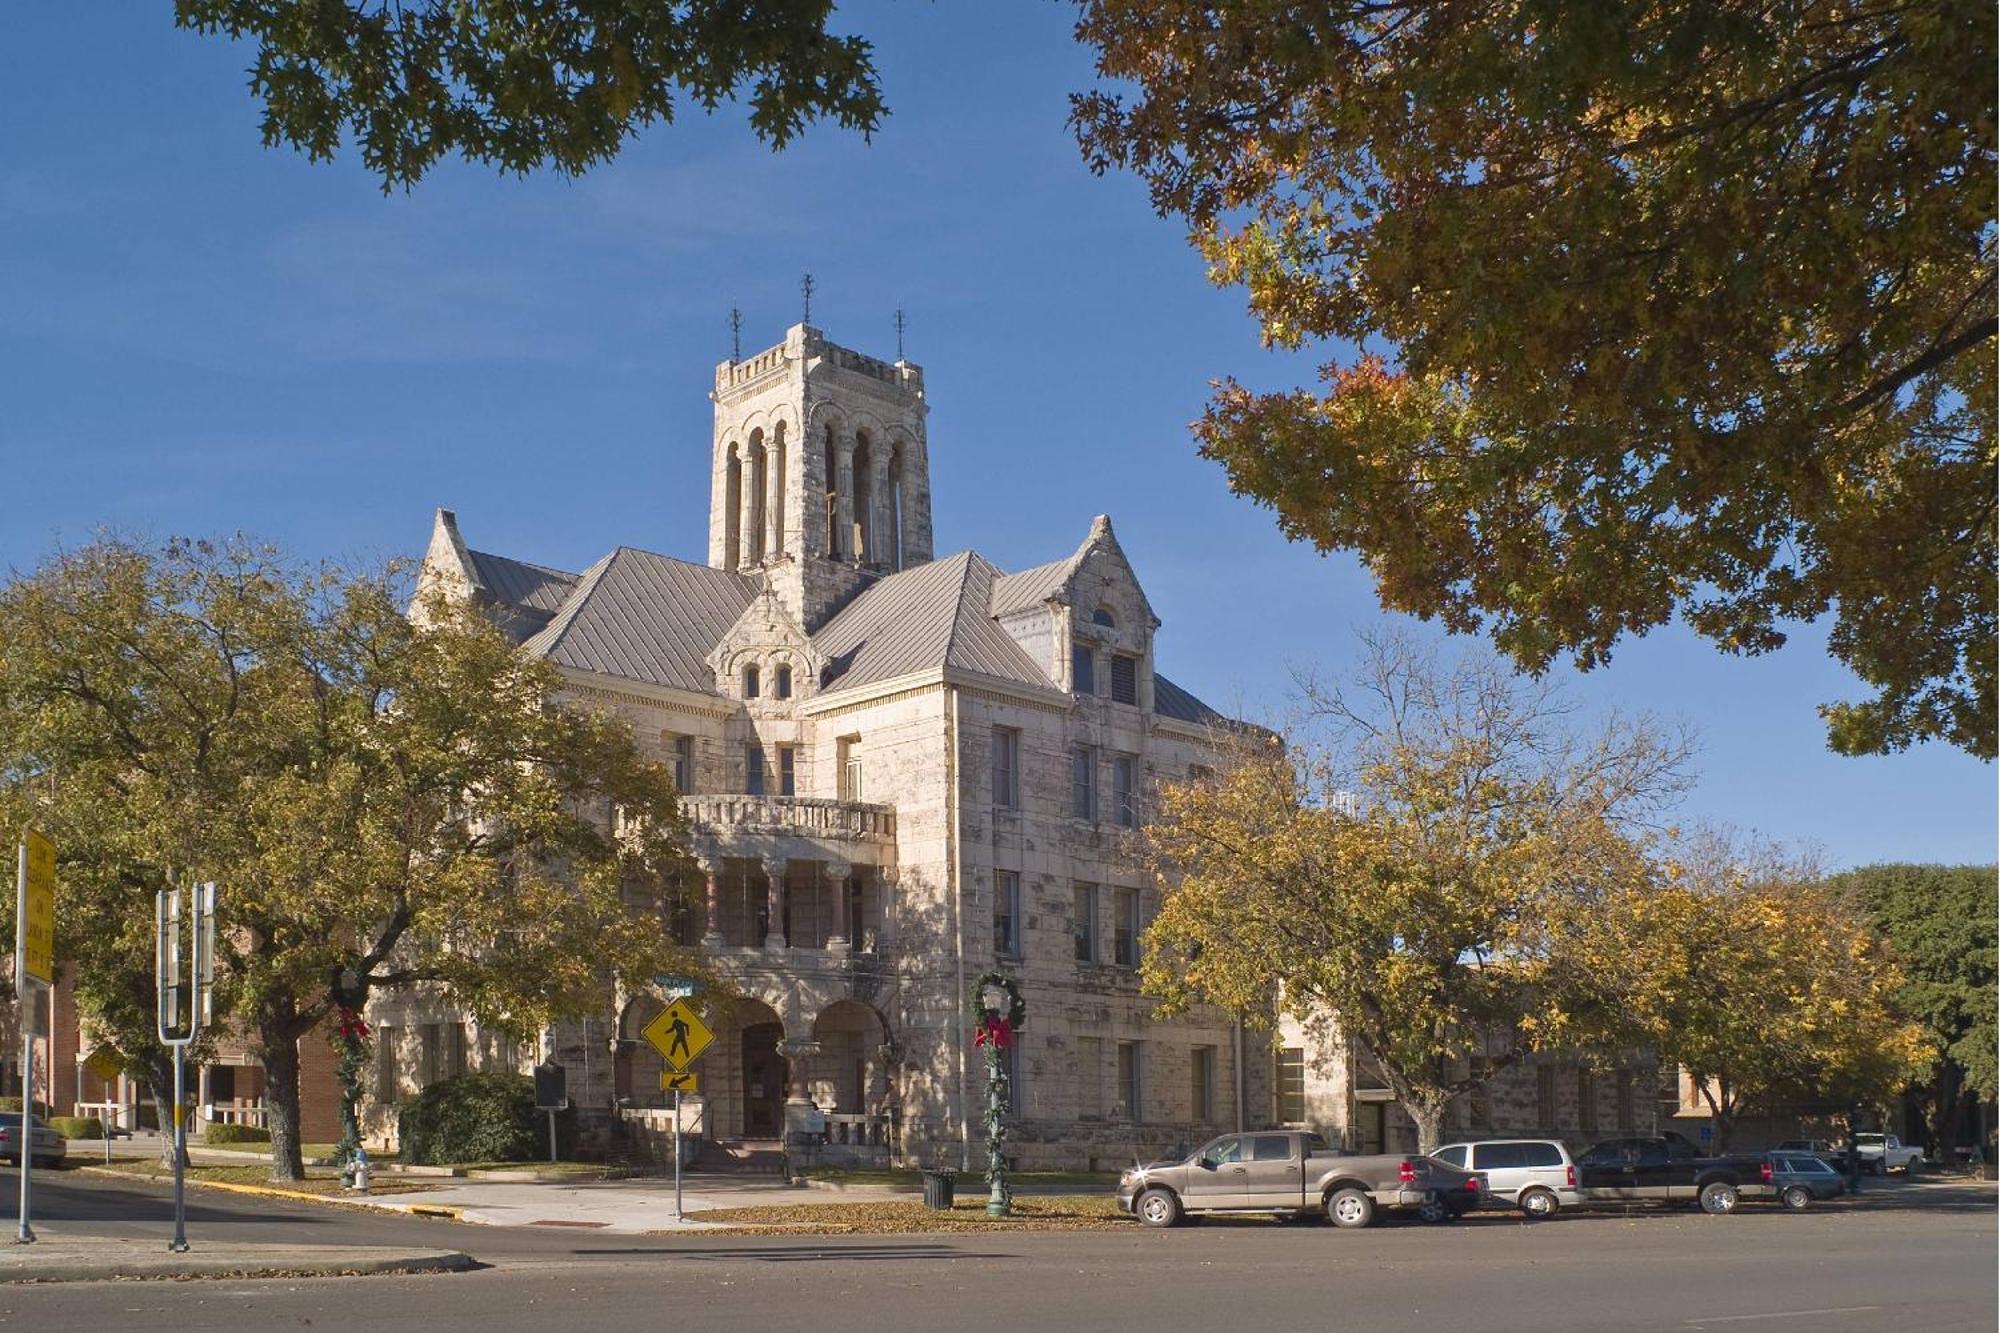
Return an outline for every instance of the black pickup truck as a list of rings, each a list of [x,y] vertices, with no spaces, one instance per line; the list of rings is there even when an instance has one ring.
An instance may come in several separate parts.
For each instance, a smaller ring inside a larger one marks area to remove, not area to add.
[[[1580,1192],[1591,1202],[1646,1201],[1663,1202],[1694,1201],[1712,1215],[1732,1213],[1741,1199],[1776,1196],[1762,1156],[1702,1157],[1684,1137],[1672,1135],[1666,1137],[1613,1139],[1600,1142],[1577,1159]]]

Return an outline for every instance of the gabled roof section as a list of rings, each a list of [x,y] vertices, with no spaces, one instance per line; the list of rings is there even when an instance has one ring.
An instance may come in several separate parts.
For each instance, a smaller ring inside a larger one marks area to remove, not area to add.
[[[1079,562],[1084,548],[1071,556],[1010,575],[1002,575],[994,580],[989,614],[997,618],[1040,605],[1065,587]]]
[[[989,609],[1000,571],[975,553],[968,551],[911,568],[879,581],[853,601],[813,636],[813,644],[826,660],[822,693],[832,694],[931,669],[953,667],[1049,690],[1050,680],[992,619]]]
[[[526,651],[575,670],[708,694],[715,693],[714,675],[705,658],[743,613],[761,587],[758,578],[689,563],[629,547],[620,547],[584,571],[547,625],[525,642]]]
[[[476,585],[496,600],[524,610],[538,612],[545,617],[554,615],[576,585],[580,575],[480,551],[468,550],[467,554]]]
[[[1193,724],[1240,729],[1243,724],[1220,713],[1186,690],[1156,672],[1154,676],[1154,712],[1162,717]]]

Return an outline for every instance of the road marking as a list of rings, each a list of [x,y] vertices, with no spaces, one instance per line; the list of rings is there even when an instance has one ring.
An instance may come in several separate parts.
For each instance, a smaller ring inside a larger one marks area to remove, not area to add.
[[[1869,1306],[1825,1308],[1778,1312],[1714,1316],[1684,1321],[1690,1326],[1700,1326],[1715,1323],[1791,1318],[1876,1311],[1882,1307]]]

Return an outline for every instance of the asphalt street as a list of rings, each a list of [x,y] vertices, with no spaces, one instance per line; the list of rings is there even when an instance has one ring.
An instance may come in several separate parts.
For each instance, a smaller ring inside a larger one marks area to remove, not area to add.
[[[250,1281],[85,1283],[0,1289],[0,1325],[81,1332],[98,1329],[473,1329],[797,1327],[820,1333],[876,1333],[896,1329],[1199,1329],[1243,1333],[1269,1328],[1639,1330],[1991,1331],[1996,1325],[1994,1195],[1991,1187],[1886,1189],[1853,1206],[1793,1215],[1751,1207],[1724,1219],[1682,1211],[1569,1214],[1538,1225],[1495,1214],[1440,1228],[1394,1222],[1362,1232],[1218,1222],[1159,1234],[1142,1230],[997,1236],[611,1237],[539,1228],[487,1228],[197,1192],[191,1195],[190,1237],[444,1246],[470,1251],[490,1267],[464,1275]],[[153,1189],[62,1175],[37,1184],[45,1229],[166,1237],[166,1195]]]

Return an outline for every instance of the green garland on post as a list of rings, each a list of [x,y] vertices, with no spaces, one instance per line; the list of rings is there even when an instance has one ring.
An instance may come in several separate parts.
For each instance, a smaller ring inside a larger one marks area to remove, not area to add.
[[[987,1103],[983,1123],[989,1160],[985,1177],[989,1186],[988,1217],[1005,1217],[1011,1214],[1011,1192],[1006,1179],[1006,1117],[1009,1101],[1009,1078],[1006,1052],[1025,1023],[1026,1007],[1016,981],[998,972],[987,972],[973,981],[968,996],[968,1007],[977,1019],[975,1044],[986,1049],[988,1078]],[[1005,1013],[986,1004],[986,992],[997,989],[1007,997]]]

